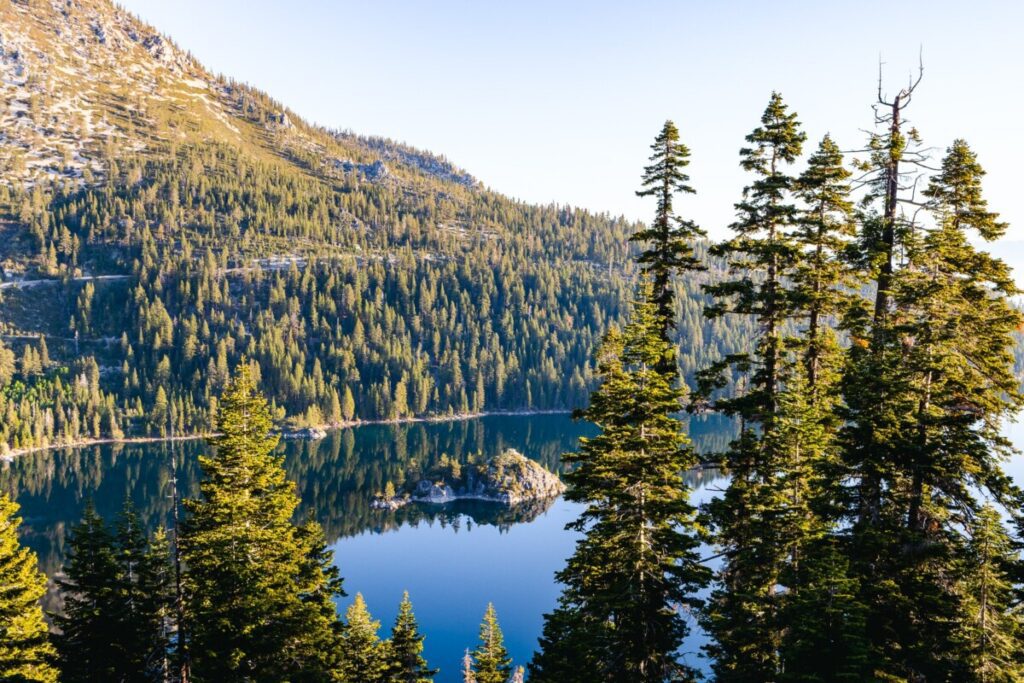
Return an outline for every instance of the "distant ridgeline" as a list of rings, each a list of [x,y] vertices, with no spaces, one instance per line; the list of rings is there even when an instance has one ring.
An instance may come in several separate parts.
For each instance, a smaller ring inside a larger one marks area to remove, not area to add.
[[[97,438],[179,435],[209,431],[214,403],[231,369],[243,356],[258,365],[262,388],[294,426],[503,410],[574,408],[582,404],[591,386],[590,356],[604,330],[622,316],[635,274],[628,237],[637,227],[628,221],[566,207],[525,205],[489,190],[444,159],[393,142],[312,127],[263,93],[211,74],[173,43],[106,0],[90,0],[60,11],[48,3],[6,4],[0,11],[0,133],[0,302],[0,451]],[[681,363],[687,376],[721,355],[742,348],[749,331],[702,319],[702,281],[716,274],[682,282]]]

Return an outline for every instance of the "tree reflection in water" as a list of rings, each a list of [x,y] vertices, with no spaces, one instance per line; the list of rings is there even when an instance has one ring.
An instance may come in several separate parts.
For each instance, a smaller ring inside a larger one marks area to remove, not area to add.
[[[369,425],[334,431],[320,441],[283,441],[280,446],[289,478],[296,483],[302,502],[297,515],[305,516],[311,509],[324,528],[329,544],[341,537],[362,533],[382,533],[405,525],[438,524],[469,532],[473,525],[491,525],[503,530],[534,519],[546,511],[554,501],[538,501],[511,508],[480,501],[461,501],[445,505],[411,504],[394,512],[371,509],[371,498],[391,481],[396,487],[436,464],[443,454],[464,464],[473,459],[485,459],[513,447],[553,471],[559,471],[561,453],[575,449],[579,438],[596,433],[593,425],[573,421],[568,415],[488,416],[448,422],[422,422],[392,425]],[[203,440],[132,444],[110,444],[32,453],[0,465],[0,488],[11,493],[21,505],[23,541],[37,553],[43,570],[51,577],[62,566],[66,531],[79,521],[86,500],[92,499],[100,515],[112,520],[130,498],[149,530],[170,523],[172,463],[177,455],[180,493],[192,497],[198,492],[198,456],[210,448]],[[691,419],[690,432],[699,451],[721,450],[736,433],[731,421],[716,415]],[[717,475],[706,471],[692,474],[693,485]],[[48,606],[56,607],[52,596]]]

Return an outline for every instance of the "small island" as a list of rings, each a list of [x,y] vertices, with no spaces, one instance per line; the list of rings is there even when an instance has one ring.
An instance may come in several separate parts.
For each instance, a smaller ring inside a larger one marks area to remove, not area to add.
[[[326,438],[327,433],[323,428],[317,427],[307,427],[291,430],[286,430],[281,433],[282,438],[288,440],[305,440],[316,441]]]
[[[400,492],[395,492],[391,486],[384,494],[376,496],[370,506],[376,509],[395,510],[412,502],[443,504],[459,500],[473,500],[493,502],[513,507],[526,502],[555,498],[565,491],[565,487],[557,475],[513,449],[508,449],[486,463],[459,466],[446,458],[425,477],[411,483]]]

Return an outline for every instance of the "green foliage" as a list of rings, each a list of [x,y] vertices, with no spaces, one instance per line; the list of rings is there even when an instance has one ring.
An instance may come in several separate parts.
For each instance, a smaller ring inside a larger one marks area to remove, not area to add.
[[[961,623],[965,662],[972,680],[995,683],[1014,683],[1024,680],[1024,621],[1013,596],[1013,585],[1009,573],[1014,565],[1019,565],[1021,559],[1004,527],[999,511],[990,505],[984,505],[977,513],[970,530],[970,539],[967,545],[963,569],[963,599]]]
[[[389,646],[382,642],[378,635],[380,622],[372,619],[361,594],[357,593],[353,602],[346,611],[344,628],[341,639],[341,652],[342,658],[341,679],[345,681],[365,683],[379,683],[389,680]]]
[[[673,363],[665,363],[676,351],[662,336],[662,323],[647,284],[624,331],[610,331],[598,354],[599,388],[592,394],[590,406],[579,415],[600,427],[601,435],[580,441],[580,452],[563,456],[574,468],[566,476],[569,486],[566,498],[586,505],[581,517],[569,527],[586,532],[566,566],[556,577],[565,587],[557,610],[546,617],[544,650],[531,661],[531,680],[555,681],[567,671],[576,670],[573,679],[659,681],[693,678],[693,672],[675,660],[675,654],[689,629],[679,606],[697,607],[696,591],[708,582],[709,574],[698,556],[701,534],[682,474],[698,462],[676,416],[683,398]]]
[[[792,235],[794,246],[800,256],[789,275],[791,283],[788,290],[794,312],[807,319],[806,328],[799,343],[803,348],[804,361],[807,367],[807,384],[812,392],[817,393],[819,375],[830,371],[822,366],[834,346],[833,334],[828,322],[846,313],[851,304],[850,290],[857,282],[855,271],[846,260],[856,229],[849,181],[852,173],[843,166],[843,157],[837,144],[827,134],[808,160],[807,167],[795,182],[795,193],[806,207],[801,213]]]
[[[778,527],[778,541],[784,556],[778,579],[785,592],[772,596],[772,606],[782,627],[779,643],[779,681],[864,681],[868,654],[864,633],[865,611],[857,596],[857,580],[849,576],[846,548],[838,533],[835,495],[841,484],[834,412],[838,401],[836,364],[838,353],[834,347],[821,347],[814,365],[805,362],[807,357],[795,359],[784,390],[779,395],[779,410],[771,432],[764,437],[774,442],[769,448],[781,455],[783,464],[769,508],[760,512],[766,516],[774,513]],[[811,368],[816,366],[817,384],[810,386]]]
[[[181,553],[187,569],[188,621],[193,678],[204,681],[256,676],[263,678],[318,681],[332,679],[331,659],[336,649],[338,629],[327,605],[341,589],[318,527],[297,528],[290,520],[298,502],[293,484],[287,481],[280,457],[272,454],[278,439],[269,434],[272,422],[266,399],[256,391],[252,368],[241,365],[219,401],[218,436],[212,439],[216,454],[199,460],[206,477],[200,486],[201,499],[185,501],[190,515],[181,538]]]
[[[58,583],[64,596],[63,614],[54,618],[61,632],[57,642],[62,679],[72,681],[113,680],[116,664],[113,649],[117,632],[110,618],[114,610],[117,572],[113,538],[90,503],[84,511],[81,523],[69,535],[70,554],[65,566],[65,579]]]
[[[872,340],[865,346],[853,345],[845,392],[848,420],[845,430],[845,457],[859,487],[857,499],[850,501],[848,517],[852,522],[852,567],[860,576],[861,600],[870,607],[868,629],[876,670],[892,676],[962,676],[967,655],[958,648],[957,615],[962,610],[963,592],[951,578],[953,564],[966,553],[966,539],[955,530],[969,528],[971,513],[979,508],[978,490],[1009,506],[1016,505],[1016,495],[1000,467],[1010,448],[1000,432],[1002,422],[1022,407],[1009,346],[1021,318],[1008,299],[1017,292],[1005,264],[971,244],[969,230],[986,240],[998,236],[1005,228],[987,208],[979,190],[983,171],[965,142],[956,141],[924,193],[935,224],[896,232],[894,244],[905,256],[890,273],[879,269],[875,287],[887,286],[888,295],[879,300],[870,330],[856,329],[855,335]]]
[[[392,142],[315,129],[254,88],[210,77],[212,117],[156,96],[109,109],[116,130],[81,180],[21,185],[27,155],[15,153],[0,182],[0,221],[13,232],[2,256],[41,285],[5,288],[0,329],[0,451],[95,439],[219,432],[180,544],[186,564],[188,638],[195,680],[422,681],[432,678],[407,596],[388,642],[358,595],[342,624],[333,605],[343,586],[318,523],[293,524],[297,500],[270,433],[288,414],[291,426],[581,405],[595,386],[583,416],[602,430],[568,457],[569,498],[585,505],[575,552],[558,576],[565,589],[530,667],[532,681],[691,681],[696,674],[679,659],[689,611],[700,614],[718,681],[1013,681],[1022,679],[1021,634],[1023,496],[1002,470],[1012,449],[999,430],[1022,406],[1010,342],[1020,340],[1022,315],[1009,302],[1018,293],[1006,265],[977,246],[1006,233],[982,195],[983,170],[966,142],[955,140],[919,199],[920,135],[901,117],[915,84],[879,110],[858,184],[867,190],[857,210],[839,145],[826,135],[799,176],[792,173],[806,137],[776,92],[741,152],[741,167],[754,176],[738,203],[732,238],[709,249],[697,225],[674,214],[676,194],[689,194],[689,151],[670,120],[656,137],[638,195],[658,200],[650,226],[558,206],[530,206],[492,193],[444,160]],[[131,510],[112,533],[90,507],[71,536],[57,649],[66,681],[163,679],[169,653],[167,548],[162,534],[147,538]],[[0,497],[0,578],[0,675],[17,679],[54,681],[38,602],[43,590],[31,556],[17,545],[13,504]],[[740,419],[739,438],[704,464],[728,470],[729,489],[706,510],[723,563],[706,605],[695,597],[710,579],[697,551],[707,532],[688,496],[698,461],[677,417],[686,384],[696,379],[700,390],[690,407],[714,407]],[[375,464],[373,485],[388,494],[423,472],[456,482],[481,471],[470,459],[422,444],[415,458]],[[467,652],[463,679],[483,683],[517,681],[490,605],[474,660]],[[337,436],[333,460],[308,451],[318,474],[352,458],[354,445]],[[639,302],[627,306],[636,276],[635,254],[645,278]],[[27,114],[35,123],[48,113],[37,96]],[[1018,537],[1007,534],[1000,510],[1015,516]],[[348,498],[345,512],[365,513],[367,502]],[[602,338],[595,374],[588,356]]]
[[[787,231],[800,217],[792,195],[797,180],[785,172],[786,167],[794,163],[801,152],[806,136],[801,130],[796,114],[790,112],[779,94],[774,92],[761,118],[761,124],[745,138],[753,146],[740,149],[741,167],[756,177],[744,190],[742,200],[736,204],[738,220],[730,226],[735,234],[732,238],[712,247],[711,253],[727,258],[731,278],[704,288],[716,300],[705,309],[708,316],[714,318],[726,315],[752,316],[760,329],[754,354],[742,354],[727,360],[755,366],[748,389],[743,395],[715,403],[719,409],[744,415],[749,418],[770,420],[776,406],[775,395],[778,389],[782,349],[782,327],[792,307],[783,285],[783,279],[789,277],[800,253]]]
[[[39,571],[36,555],[20,545],[17,533],[21,520],[16,515],[19,507],[5,494],[0,493],[0,674],[2,680],[29,683],[56,683],[59,671],[53,666],[54,650],[49,641],[47,629],[39,603],[46,591],[46,576]]]
[[[59,584],[64,597],[63,611],[54,618],[61,631],[56,638],[63,681],[121,680],[154,681],[165,680],[168,673],[170,645],[167,627],[171,604],[171,575],[169,551],[166,538],[161,530],[151,539],[144,534],[135,511],[127,506],[119,518],[115,532],[108,529],[90,503],[86,508],[81,522],[69,535],[70,556]]]
[[[95,284],[71,282],[10,293],[27,308],[42,311],[46,333],[62,342],[56,355],[62,362],[91,357],[112,370],[104,375],[102,391],[113,395],[117,419],[127,433],[174,434],[212,431],[210,399],[223,389],[228,369],[245,354],[261,362],[261,387],[299,423],[338,421],[335,400],[343,419],[386,419],[503,409],[570,408],[583,402],[590,380],[586,367],[590,347],[619,312],[629,277],[626,238],[637,226],[624,221],[556,207],[530,207],[481,190],[456,187],[426,176],[415,193],[389,183],[339,183],[253,157],[226,144],[153,150],[148,156],[124,161],[123,168],[140,168],[140,182],[131,183],[128,169],[101,188],[51,189],[47,220],[81,238],[83,262],[124,279]],[[39,316],[17,316],[20,305],[1,315],[3,324],[18,330],[40,326]],[[57,430],[48,442],[82,438],[81,434]],[[30,432],[18,446],[46,443]],[[74,330],[69,329],[65,309],[74,311]]]
[[[858,214],[850,201],[849,174],[837,146],[826,136],[798,179],[783,174],[782,167],[797,160],[804,135],[775,94],[759,127],[749,137],[741,165],[758,175],[740,203],[735,237],[711,250],[729,257],[733,279],[707,287],[717,300],[707,313],[750,315],[760,331],[752,348],[711,365],[701,376],[700,405],[707,401],[742,418],[746,429],[719,461],[731,474],[728,490],[708,506],[724,562],[703,617],[717,681],[981,680],[1017,680],[1018,658],[1001,653],[998,666],[977,653],[987,646],[977,624],[985,620],[1006,654],[1017,648],[1018,628],[1006,576],[1019,576],[1019,563],[997,515],[980,507],[982,494],[1013,510],[1021,497],[1000,466],[1011,450],[1000,428],[1022,405],[1010,348],[1022,318],[1009,299],[1018,292],[1004,263],[975,247],[970,232],[985,241],[1000,237],[1007,227],[988,209],[981,192],[982,169],[966,143],[956,140],[924,192],[927,221],[918,222],[897,210],[911,185],[905,169],[920,160],[917,131],[904,132],[899,101],[880,119],[889,129],[871,137],[870,159],[862,165],[869,188]],[[731,365],[739,374],[730,390],[716,396],[720,372]],[[982,619],[976,595],[992,590],[993,612]],[[977,537],[999,557],[978,561]]]
[[[694,254],[694,242],[706,234],[694,222],[677,217],[674,213],[673,204],[674,194],[694,194],[695,190],[688,184],[690,178],[683,170],[689,163],[690,150],[680,140],[678,129],[672,121],[667,120],[652,146],[651,165],[645,167],[642,179],[643,189],[637,192],[638,197],[653,196],[658,200],[654,222],[630,236],[630,240],[646,243],[646,249],[639,254],[637,261],[650,276],[652,283],[652,295],[657,306],[658,315],[662,317],[666,330],[673,326],[675,310],[672,284],[673,276],[680,271],[704,270],[702,263]]]
[[[504,645],[504,639],[493,604],[488,603],[480,629],[479,644],[472,654],[473,662],[473,674],[475,683],[507,683],[512,672],[512,662]]]
[[[780,586],[787,563],[798,557],[814,525],[809,506],[808,475],[814,471],[814,454],[803,451],[805,438],[812,439],[819,458],[827,446],[821,439],[822,418],[808,412],[802,397],[792,395],[784,410],[780,393],[787,377],[782,325],[795,313],[797,302],[786,289],[808,245],[798,243],[790,233],[801,217],[793,196],[798,181],[783,169],[796,161],[805,139],[795,113],[789,113],[779,94],[774,92],[758,126],[746,139],[753,146],[740,149],[741,166],[756,176],[736,206],[739,219],[731,226],[735,235],[711,250],[728,257],[732,279],[706,288],[717,299],[707,312],[712,317],[730,314],[750,316],[760,331],[752,352],[738,355],[708,370],[703,391],[718,385],[717,373],[731,361],[750,376],[745,390],[717,400],[716,407],[742,417],[746,428],[720,461],[732,476],[725,495],[710,505],[718,542],[726,556],[704,623],[715,640],[707,646],[717,676],[723,680],[772,680],[780,667],[778,653],[782,637]],[[820,243],[819,229],[811,232]],[[817,283],[823,287],[834,287],[834,283]],[[789,420],[782,420],[785,411],[790,411]]]
[[[623,317],[635,273],[628,237],[635,234],[659,252],[659,270],[686,268],[707,250],[695,228],[667,213],[671,229],[663,240],[626,221],[557,206],[533,207],[475,187],[454,186],[446,179],[395,169],[395,181],[360,182],[319,167],[314,175],[223,142],[154,148],[123,159],[104,185],[80,188],[58,185],[11,196],[8,217],[44,216],[27,227],[32,253],[43,254],[63,230],[77,239],[82,251],[58,258],[66,275],[81,267],[116,278],[92,282],[53,278],[43,287],[4,290],[9,305],[0,308],[0,329],[43,336],[51,344],[52,364],[69,367],[76,383],[86,364],[105,370],[87,374],[88,392],[70,382],[55,396],[25,396],[0,403],[0,442],[18,448],[126,435],[175,435],[213,432],[214,402],[242,355],[260,362],[259,386],[272,400],[277,418],[287,411],[293,425],[518,409],[570,409],[582,405],[593,383],[588,357],[605,330]],[[680,337],[686,341],[678,362],[685,377],[741,345],[747,329],[700,318],[705,299],[701,287],[713,273],[671,282]],[[5,369],[0,351],[0,385],[35,383],[37,361]],[[19,338],[15,348],[38,358],[38,341]]]
[[[34,366],[23,362],[21,371],[12,375],[12,379],[0,389],[0,451],[96,438],[116,433],[120,411],[114,395],[101,387],[99,368],[94,357],[86,357],[73,362],[71,367],[54,367],[40,363]],[[34,344],[25,344],[25,354],[36,356]],[[0,344],[0,363],[5,349]]]
[[[431,683],[438,670],[429,668],[427,662],[422,656],[424,637],[419,631],[408,592],[404,592],[387,647],[388,669],[386,680],[390,683]]]

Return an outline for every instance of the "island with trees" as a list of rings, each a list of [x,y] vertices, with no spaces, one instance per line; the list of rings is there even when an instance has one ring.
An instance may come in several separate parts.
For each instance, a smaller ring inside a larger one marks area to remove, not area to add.
[[[551,500],[564,493],[565,487],[558,476],[514,449],[508,449],[487,462],[462,465],[456,460],[443,455],[438,464],[422,478],[408,483],[397,492],[392,482],[388,481],[384,492],[377,495],[371,505],[375,508],[394,510],[413,502],[443,504],[461,500],[489,501],[510,506],[541,500]]]

